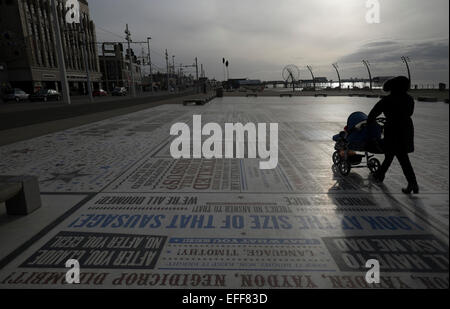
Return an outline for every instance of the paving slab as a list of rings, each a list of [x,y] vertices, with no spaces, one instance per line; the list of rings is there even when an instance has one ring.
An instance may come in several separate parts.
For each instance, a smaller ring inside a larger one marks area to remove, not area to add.
[[[35,223],[3,216],[1,222],[0,288],[106,288],[191,289],[324,288],[334,289],[373,288],[448,288],[449,138],[449,113],[447,103],[417,103],[414,118],[416,130],[416,153],[411,155],[422,193],[415,196],[402,195],[400,189],[406,185],[398,163],[394,162],[384,184],[373,183],[367,169],[355,169],[345,178],[332,169],[333,142],[330,138],[344,128],[348,115],[356,111],[369,112],[378,99],[339,97],[318,98],[308,97],[279,98],[273,97],[226,97],[215,99],[204,106],[164,105],[100,121],[0,147],[0,174],[38,176],[44,205],[32,215],[34,219],[49,223],[28,233],[22,231]],[[192,115],[202,115],[202,123],[279,123],[279,164],[274,170],[259,170],[259,159],[173,159],[170,154],[171,137],[169,131],[172,124],[182,122],[192,125]],[[82,278],[79,285],[65,285],[65,263],[70,257],[80,261]],[[377,258],[381,265],[380,284],[366,283],[366,261]],[[8,232],[19,236],[7,238]],[[60,205],[61,211],[52,210]]]

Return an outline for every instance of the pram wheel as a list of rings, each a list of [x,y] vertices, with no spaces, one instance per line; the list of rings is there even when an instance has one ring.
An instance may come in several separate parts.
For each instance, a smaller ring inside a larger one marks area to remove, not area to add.
[[[341,160],[338,165],[339,171],[340,172],[342,176],[348,176],[351,170],[351,166],[350,163],[345,160]]]
[[[337,165],[340,163],[341,159],[340,153],[339,151],[335,151],[333,154],[332,159],[333,157],[333,163]]]
[[[374,174],[378,171],[381,166],[381,164],[379,160],[375,158],[371,158],[368,163],[368,167],[372,174]]]

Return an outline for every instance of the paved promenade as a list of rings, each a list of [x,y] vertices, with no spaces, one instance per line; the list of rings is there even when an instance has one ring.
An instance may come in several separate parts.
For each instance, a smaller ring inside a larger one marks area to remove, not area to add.
[[[298,91],[292,92],[292,88],[270,88],[265,90],[262,92],[257,92],[258,96],[274,96],[279,97],[280,94],[291,94],[294,96],[301,96],[299,97],[322,95],[326,94],[328,96],[352,96],[359,97],[357,96],[365,97],[382,96],[388,94],[379,89],[375,89],[372,91],[364,89],[344,89],[340,90],[334,89],[319,89],[316,91]],[[436,89],[421,89],[419,90],[410,90],[409,94],[416,99],[423,98],[435,98],[439,102],[444,102],[448,104],[449,96],[449,89],[441,91]],[[241,89],[229,92],[225,92],[225,96],[238,97],[245,96],[253,92],[251,90]]]
[[[32,102],[26,101],[18,103],[12,102],[0,104],[0,130],[4,130],[26,126],[45,122],[71,118],[86,115],[119,109],[127,108],[133,106],[141,106],[145,104],[149,107],[158,105],[165,100],[175,99],[192,95],[202,95],[196,94],[194,90],[174,93],[160,92],[156,92],[153,94],[147,93],[134,98],[130,96],[120,97],[115,96],[99,97],[95,97],[93,102],[89,102],[88,97],[73,97],[70,106],[60,102],[51,101],[47,102]]]
[[[334,173],[332,168],[333,136],[343,129],[349,114],[356,111],[369,112],[377,100],[369,98],[330,97],[326,98],[302,97],[287,98],[265,97],[252,98],[226,97],[215,99],[205,106],[183,106],[179,104],[167,104],[107,118],[0,147],[0,175],[31,174],[39,177],[43,208],[25,217],[10,217],[5,214],[5,207],[0,207],[0,288],[173,288],[180,289],[237,288],[330,288],[448,288],[449,226],[449,105],[442,103],[417,103],[414,118],[416,130],[416,152],[411,156],[421,188],[421,195],[409,196],[400,193],[406,182],[396,161],[383,184],[372,183],[367,169],[355,169],[347,178]],[[202,123],[279,123],[279,164],[275,170],[259,170],[259,159],[174,160],[170,155],[170,128],[173,123],[184,122],[191,125],[193,114],[202,115]],[[65,260],[77,258],[81,265],[81,285],[71,286],[65,284]],[[381,283],[374,286],[365,282],[366,262],[376,258],[381,264]]]

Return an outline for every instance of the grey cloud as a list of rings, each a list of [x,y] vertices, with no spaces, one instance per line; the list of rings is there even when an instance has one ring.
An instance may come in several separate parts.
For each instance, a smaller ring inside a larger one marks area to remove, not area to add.
[[[144,40],[148,35],[152,36],[151,48],[154,52],[152,60],[164,70],[165,66],[164,50],[167,48],[170,55],[175,54],[177,63],[191,63],[195,57],[208,68],[207,73],[212,77],[223,78],[222,57],[229,59],[232,64],[230,68],[232,76],[245,76],[262,79],[279,79],[284,65],[294,63],[303,68],[308,64],[318,67],[318,74],[331,77],[335,74],[330,64],[338,60],[349,75],[362,74],[364,68],[351,71],[352,67],[360,68],[362,57],[370,60],[379,67],[394,67],[394,63],[401,63],[399,57],[405,54],[414,59],[417,69],[423,71],[429,80],[435,80],[438,76],[429,68],[448,68],[448,39],[434,41],[427,39],[433,37],[448,38],[448,0],[435,0],[425,3],[421,0],[382,0],[382,24],[369,26],[364,19],[366,13],[365,0],[285,0],[279,1],[263,0],[93,0],[88,2],[97,28],[98,40],[123,40],[125,24],[129,24],[134,40]],[[392,38],[402,38],[409,41],[399,42]],[[139,54],[142,46],[135,46]]]
[[[417,61],[446,62],[448,63],[449,43],[448,39],[439,39],[441,40],[410,43],[405,43],[390,41],[371,42],[364,45],[357,51],[339,59],[339,62],[346,63],[354,63],[361,62],[362,59],[366,59],[375,62],[383,63],[397,61],[399,60],[401,56],[409,56]]]
[[[392,41],[379,41],[377,42],[373,42],[365,44],[364,47],[368,48],[373,47],[382,47],[396,45],[398,44],[398,42]]]

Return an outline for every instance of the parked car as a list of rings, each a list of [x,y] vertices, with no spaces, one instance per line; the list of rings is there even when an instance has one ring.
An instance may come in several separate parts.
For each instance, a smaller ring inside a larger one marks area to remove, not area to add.
[[[4,91],[3,100],[5,102],[10,101],[14,101],[18,102],[26,100],[28,100],[28,99],[30,95],[26,93],[22,90],[18,88],[15,88]]]
[[[111,94],[114,96],[126,96],[127,94],[127,89],[124,87],[118,87],[114,88],[114,89]]]
[[[29,96],[30,101],[34,102],[35,101],[41,101],[46,102],[52,100],[58,101],[61,100],[62,97],[60,93],[53,89],[42,89]]]
[[[107,96],[107,92],[106,91],[102,89],[97,89],[99,90],[95,90],[94,89],[93,94],[94,97],[99,96]]]

